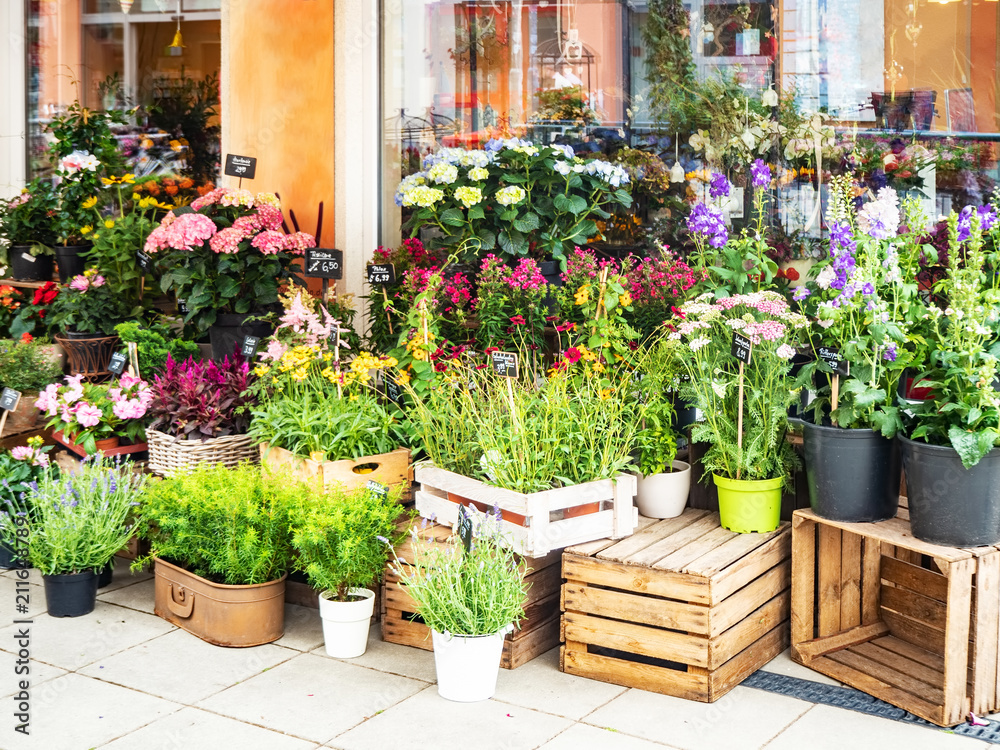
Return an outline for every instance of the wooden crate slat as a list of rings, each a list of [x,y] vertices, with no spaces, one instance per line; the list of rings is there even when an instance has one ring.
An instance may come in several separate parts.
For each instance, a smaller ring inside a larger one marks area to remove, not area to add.
[[[845,630],[860,625],[862,618],[861,607],[862,539],[860,535],[847,531],[842,532],[840,603],[840,629]]]
[[[707,577],[712,577],[734,564],[742,561],[758,548],[783,534],[789,524],[782,523],[776,531],[762,534],[745,534],[733,533],[729,540],[685,567],[684,572]]]
[[[603,586],[611,586],[621,590],[646,593],[657,596],[704,604],[709,604],[710,593],[708,581],[700,578],[608,561],[601,561],[593,558],[563,553],[563,578],[569,581],[581,581]]]
[[[488,485],[471,478],[433,466],[425,465],[417,465],[414,470],[415,481],[423,485],[435,488],[492,505],[496,504],[503,509],[522,515],[527,515],[527,502],[524,494]]]
[[[946,623],[946,603],[922,596],[914,591],[898,587],[885,587],[882,592],[882,610],[891,610],[900,614],[919,621],[929,627],[944,631]]]
[[[605,559],[620,562],[626,561],[633,555],[654,543],[670,537],[677,532],[687,527],[690,523],[698,518],[708,515],[707,511],[685,510],[682,515],[675,518],[656,521],[627,538],[616,542],[593,555],[599,559]]]
[[[572,611],[705,635],[709,629],[709,610],[705,607],[681,602],[667,601],[650,596],[641,596],[567,581],[563,587],[563,610]]]
[[[789,629],[784,624],[773,629],[759,640],[731,659],[709,676],[710,686],[709,701],[717,700],[744,680],[751,674],[783,652],[789,645]]]
[[[947,601],[947,577],[908,562],[892,557],[881,556],[880,565],[881,579],[942,603]]]
[[[911,660],[925,665],[934,670],[943,674],[944,666],[944,659],[940,654],[936,654],[913,644],[890,635],[879,640],[880,648],[892,651]]]
[[[854,647],[829,654],[826,658],[865,673],[886,684],[900,689],[930,704],[941,704],[944,697],[943,690],[913,677],[901,670],[913,664],[889,652],[884,653],[897,659],[897,663],[891,666],[870,659],[860,653]]]
[[[946,625],[948,636],[945,643],[944,662],[944,698],[943,721],[957,724],[965,718],[964,705],[968,672],[970,619],[972,588],[972,578],[976,568],[976,561],[970,558],[956,562],[948,568],[947,616]]]
[[[819,601],[818,628],[818,636],[830,635],[840,631],[840,605],[842,532],[839,527],[823,524],[818,527],[818,550],[817,593]]]
[[[851,651],[868,659],[899,671],[908,676],[925,683],[943,695],[940,687],[943,683],[943,671],[903,656],[892,650],[883,648],[879,640],[852,646]]]
[[[918,621],[911,619],[892,611],[883,608],[881,616],[884,622],[888,625],[891,635],[899,639],[924,648],[943,657],[945,648],[945,635],[944,631],[931,628]]]
[[[877,622],[872,624],[856,626],[850,629],[831,635],[824,636],[796,644],[797,653],[807,665],[811,660],[888,635],[888,628],[883,622]]]
[[[655,568],[679,571],[689,573],[688,566],[715,549],[721,544],[732,538],[733,532],[719,526],[714,528],[700,538],[668,555],[654,564]]]
[[[679,531],[664,539],[658,541],[635,553],[628,558],[627,562],[633,565],[651,566],[676,550],[700,538],[719,526],[718,514],[711,514],[688,524]]]
[[[793,561],[791,594],[792,600],[790,617],[791,627],[792,653],[793,657],[798,656],[798,645],[811,640],[815,637],[815,572],[817,524],[797,513],[792,516],[792,557]]]
[[[706,676],[589,653],[568,641],[561,651],[561,665],[564,672],[619,685],[643,689],[692,700],[704,701],[709,693],[709,680]]]
[[[718,604],[724,601],[730,596],[782,561],[790,559],[791,551],[791,539],[790,528],[787,524],[782,527],[781,533],[753,550],[743,563],[731,565],[713,576],[710,580],[711,594],[711,604]]]
[[[716,636],[733,626],[756,609],[762,601],[767,601],[788,589],[790,585],[791,561],[787,559],[711,609],[709,636]]]
[[[933,723],[940,724],[942,708],[895,686],[884,682],[864,672],[833,660],[829,655],[818,659],[811,663],[810,667],[830,677],[898,706],[906,706],[908,711]]]
[[[508,669],[515,669],[559,645],[560,641],[559,625],[561,620],[558,610],[549,619],[539,624],[532,630],[524,632],[523,637],[505,640],[500,663],[501,668]]]
[[[563,636],[565,640],[578,642],[666,660],[672,660],[698,666],[710,667],[709,656],[704,639],[685,633],[628,622],[611,620],[574,611],[566,611],[563,616]]]
[[[567,546],[562,552],[584,556],[591,556],[616,544],[618,540],[606,538],[590,542]],[[658,520],[639,515],[637,525],[637,532],[643,530],[653,524],[658,522]]]
[[[715,669],[728,661],[778,626],[786,630],[790,609],[790,592],[786,590],[709,643],[709,655],[707,668]]]
[[[861,625],[871,625],[879,622],[880,611],[881,579],[880,575],[882,556],[880,540],[869,537],[862,537],[862,560],[861,621]]]

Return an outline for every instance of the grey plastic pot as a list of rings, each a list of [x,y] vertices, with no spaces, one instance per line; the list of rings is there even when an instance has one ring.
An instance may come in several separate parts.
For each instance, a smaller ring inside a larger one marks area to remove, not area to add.
[[[802,424],[807,481],[811,508],[818,515],[826,519],[847,522],[876,522],[894,517],[898,510],[901,469],[898,443],[871,429],[851,429],[817,425],[805,420],[795,420]]]
[[[949,446],[938,446],[910,440],[901,436],[902,458],[907,484],[910,521],[913,535],[921,541],[955,547],[972,547],[1000,543],[1000,449],[993,449],[977,464],[968,470],[964,467],[957,452]]]

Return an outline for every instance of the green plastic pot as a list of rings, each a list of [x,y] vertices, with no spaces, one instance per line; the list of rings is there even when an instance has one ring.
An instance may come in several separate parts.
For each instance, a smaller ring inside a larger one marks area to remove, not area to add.
[[[784,479],[780,478],[764,480],[735,480],[712,474],[718,491],[721,527],[737,533],[764,533],[776,530],[780,523],[781,498]]]

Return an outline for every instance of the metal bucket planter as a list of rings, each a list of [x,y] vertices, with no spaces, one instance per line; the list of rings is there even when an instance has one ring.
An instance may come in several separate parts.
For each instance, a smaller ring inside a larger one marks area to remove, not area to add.
[[[161,559],[155,558],[155,614],[211,644],[230,647],[247,647],[273,642],[283,636],[284,603],[286,574],[274,581],[251,585],[230,585],[214,583]]]

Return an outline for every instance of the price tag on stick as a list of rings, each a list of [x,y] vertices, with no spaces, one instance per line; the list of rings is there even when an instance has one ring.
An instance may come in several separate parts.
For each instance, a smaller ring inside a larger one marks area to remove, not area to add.
[[[846,377],[850,375],[850,363],[844,359],[837,349],[829,347],[819,347],[817,351],[819,358],[824,362],[837,374]]]
[[[386,375],[385,380],[385,392],[388,399],[394,403],[399,404],[402,396],[402,392],[400,387],[396,381]]]
[[[752,349],[752,342],[747,338],[734,331],[732,340],[731,351],[732,356],[743,364],[749,365],[751,361]]]
[[[241,348],[241,354],[247,359],[252,359],[255,355],[260,341],[260,337],[250,336],[249,335],[244,337]]]
[[[373,480],[369,480],[366,485],[367,489],[373,494],[384,498],[388,493],[389,489],[387,486]]]
[[[125,353],[119,352],[114,352],[111,357],[107,368],[109,372],[120,377],[123,373],[128,363],[128,359]]]
[[[367,267],[367,280],[370,285],[393,285],[397,282],[393,264],[369,264]]]
[[[343,278],[343,252],[337,249],[307,248],[305,258],[304,273],[305,277],[337,280]]]
[[[254,157],[243,156],[234,154],[227,154],[225,164],[224,173],[229,176],[233,176],[242,179],[254,179],[256,167],[257,159]]]
[[[518,366],[518,357],[516,353],[511,352],[493,351],[491,355],[492,364],[496,373],[501,376],[511,378],[517,378],[519,373]]]
[[[746,337],[734,331],[732,340],[731,355],[739,361],[738,386],[738,422],[737,429],[738,455],[742,457],[743,412],[744,398],[744,378],[745,366],[750,364],[752,355],[752,342]],[[736,479],[739,480],[741,476],[741,468],[738,463]]]
[[[2,436],[7,418],[9,412],[16,410],[21,397],[21,393],[11,388],[5,387],[0,394],[0,410],[2,410],[2,416],[0,416],[0,436]]]
[[[141,270],[144,272],[148,271],[152,266],[152,258],[142,250],[138,250],[136,253],[137,262]]]
[[[473,536],[473,526],[472,519],[465,507],[460,505],[458,512],[458,517],[455,528],[464,546],[467,553],[471,551],[472,540]]]

